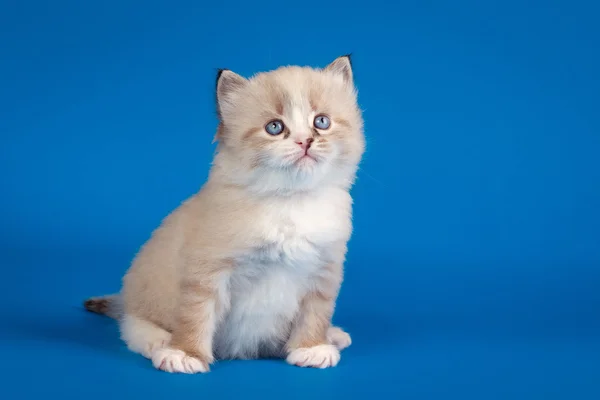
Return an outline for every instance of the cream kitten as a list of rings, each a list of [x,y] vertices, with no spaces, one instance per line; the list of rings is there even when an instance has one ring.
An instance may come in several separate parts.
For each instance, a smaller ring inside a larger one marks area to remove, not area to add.
[[[293,365],[322,368],[335,366],[340,358],[340,350],[351,344],[350,335],[330,324],[342,278],[346,247],[352,229],[350,188],[364,150],[363,121],[357,103],[350,58],[343,55],[323,69],[293,66],[262,73],[246,79],[228,70],[219,71],[216,88],[219,123],[216,139],[219,144],[208,179],[201,190],[171,213],[142,248],[124,278],[121,294],[88,299],[84,304],[88,310],[118,318],[122,337],[129,349],[151,359],[154,366],[164,371],[190,373],[207,372],[214,359],[281,357]]]

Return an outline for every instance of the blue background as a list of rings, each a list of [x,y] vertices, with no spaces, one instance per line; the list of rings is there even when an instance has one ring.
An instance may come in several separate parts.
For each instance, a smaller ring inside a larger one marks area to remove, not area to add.
[[[600,36],[598,5],[577,1],[404,1],[393,4],[381,1],[260,2],[136,1],[0,1],[0,237],[2,274],[0,281],[0,397],[7,399],[60,395],[62,399],[207,397],[320,398],[382,396],[407,399],[600,399]],[[360,104],[364,111],[368,147],[355,189],[355,231],[348,256],[347,273],[335,320],[352,333],[354,341],[337,368],[323,371],[293,368],[280,361],[237,361],[217,363],[209,375],[185,376],[156,372],[148,361],[125,350],[113,321],[83,312],[80,305],[84,297],[117,291],[130,259],[163,217],[204,183],[214,147],[211,143],[216,126],[213,91],[216,68],[227,67],[245,75],[287,64],[322,66],[352,51]]]

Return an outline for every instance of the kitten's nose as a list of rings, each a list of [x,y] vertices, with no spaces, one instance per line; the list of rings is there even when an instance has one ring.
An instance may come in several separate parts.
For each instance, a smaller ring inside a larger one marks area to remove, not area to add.
[[[311,145],[315,138],[309,137],[303,140],[296,140],[296,142],[302,149],[307,150],[309,149]]]

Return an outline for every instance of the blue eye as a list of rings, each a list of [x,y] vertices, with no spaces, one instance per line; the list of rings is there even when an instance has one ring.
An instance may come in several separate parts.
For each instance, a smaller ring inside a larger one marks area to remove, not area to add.
[[[330,118],[325,115],[317,115],[314,120],[314,126],[318,129],[325,130],[329,128],[331,124]]]
[[[271,135],[278,135],[282,133],[284,128],[283,122],[279,120],[273,120],[268,123],[265,127],[266,132],[270,134]]]

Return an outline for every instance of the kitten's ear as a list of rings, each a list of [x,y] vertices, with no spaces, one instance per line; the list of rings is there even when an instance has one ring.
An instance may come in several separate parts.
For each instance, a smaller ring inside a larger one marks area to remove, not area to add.
[[[227,69],[219,69],[216,81],[216,91],[217,109],[220,118],[222,107],[226,99],[243,87],[244,87],[247,82],[245,78]]]
[[[352,68],[351,55],[350,54],[342,56],[337,58],[325,68],[325,70],[333,72],[342,76],[347,83],[353,83],[353,75]]]

